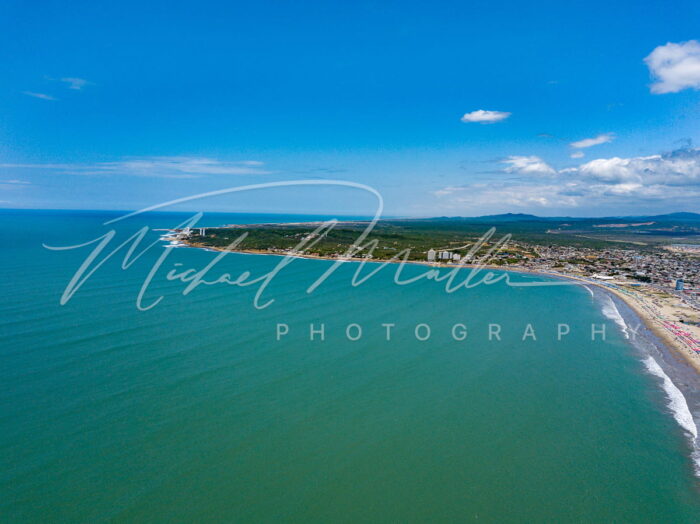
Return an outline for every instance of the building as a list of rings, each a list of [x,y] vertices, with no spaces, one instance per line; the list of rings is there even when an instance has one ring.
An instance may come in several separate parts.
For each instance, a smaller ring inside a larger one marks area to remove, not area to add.
[[[683,291],[684,287],[684,280],[682,279],[677,279],[675,283],[675,290],[679,291]]]
[[[455,263],[456,262],[460,261],[461,257],[462,256],[457,253],[455,253],[452,255],[452,259]]]
[[[436,254],[435,250],[431,249],[429,249],[427,253],[427,260],[430,261],[435,261],[436,255]]]
[[[190,237],[191,233],[191,228],[187,227],[181,230],[175,230],[178,232],[174,235],[176,239],[185,239]]]

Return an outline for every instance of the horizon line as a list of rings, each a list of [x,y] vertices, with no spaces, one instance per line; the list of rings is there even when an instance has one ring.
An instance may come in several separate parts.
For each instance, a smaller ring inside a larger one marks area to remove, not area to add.
[[[628,215],[583,215],[579,216],[563,215],[536,215],[531,213],[511,212],[494,213],[478,215],[387,215],[379,219],[423,219],[452,218],[477,218],[500,217],[511,215],[516,216],[549,219],[559,218],[566,219],[594,219],[617,218],[628,218],[666,216],[677,214],[690,214],[700,216],[700,212],[682,210],[663,213]],[[312,216],[324,217],[333,216],[333,213],[308,213],[293,211],[220,211],[212,210],[208,211],[194,210],[153,210],[148,213],[170,214],[197,213],[244,215],[252,214],[261,215],[279,215]],[[0,207],[0,212],[8,211],[47,212],[124,213],[131,213],[136,210],[118,209],[43,208]],[[344,213],[335,216],[371,217],[369,215],[350,213]]]

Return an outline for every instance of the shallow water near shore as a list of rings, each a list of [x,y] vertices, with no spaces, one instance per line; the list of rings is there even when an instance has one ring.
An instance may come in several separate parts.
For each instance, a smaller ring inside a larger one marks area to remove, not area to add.
[[[257,287],[201,286],[183,297],[184,283],[164,278],[169,269],[203,268],[217,253],[177,247],[148,287],[145,304],[162,295],[163,300],[148,312],[136,309],[138,290],[164,248],[159,244],[124,271],[119,255],[105,263],[63,307],[58,304],[61,293],[90,248],[49,252],[41,243],[57,246],[83,243],[105,233],[103,213],[0,213],[7,274],[2,283],[0,367],[0,520],[12,522],[133,520],[154,522],[191,521],[416,521],[698,522],[700,505],[689,426],[682,427],[662,375],[644,363],[650,356],[683,395],[697,428],[700,397],[694,372],[661,347],[646,327],[631,341],[605,306],[606,293],[577,286],[510,288],[502,282],[447,294],[441,284],[426,280],[400,287],[393,282],[395,267],[387,267],[358,287],[349,284],[358,264],[344,264],[311,295],[304,291],[333,263],[320,260],[295,260],[278,274],[262,296],[274,302],[262,310],[252,306]],[[210,274],[268,273],[281,261],[279,257],[230,254]],[[613,302],[626,327],[639,322],[621,301]],[[151,227],[172,227],[178,222],[172,215],[148,217]],[[591,340],[591,324],[607,324],[606,341]],[[348,324],[360,325],[363,335],[355,342],[345,334]],[[119,224],[122,241],[144,223]],[[423,342],[415,336],[418,323],[430,326],[431,337]],[[468,332],[465,340],[453,340],[452,328],[462,323]],[[489,324],[501,325],[501,340],[489,340]],[[323,323],[324,339],[309,340],[311,326],[318,331]],[[571,332],[558,341],[557,324],[568,324]],[[259,217],[232,217],[226,223],[261,221]],[[403,275],[419,275],[427,268],[411,265]],[[548,279],[512,273],[512,280]],[[537,339],[522,337],[530,323]],[[278,342],[277,325],[289,326]],[[394,324],[389,342],[384,324]]]
[[[638,355],[649,372],[660,380],[659,384],[667,397],[667,407],[686,434],[696,476],[700,477],[700,442],[698,438],[698,425],[700,421],[700,376],[679,354],[665,346],[662,340],[652,332],[632,309],[619,298],[611,294],[600,292],[614,303],[617,313],[625,326],[622,332],[627,332],[633,347],[638,350]]]

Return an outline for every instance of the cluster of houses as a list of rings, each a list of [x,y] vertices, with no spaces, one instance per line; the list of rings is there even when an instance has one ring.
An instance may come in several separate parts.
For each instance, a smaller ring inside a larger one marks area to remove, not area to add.
[[[669,290],[680,291],[687,295],[700,296],[700,263],[695,253],[670,252],[665,250],[641,251],[626,249],[597,249],[581,247],[551,245],[549,246],[527,245],[512,241],[508,243],[510,253],[496,253],[494,260],[508,259],[513,266],[519,266],[537,270],[569,272],[594,277],[601,280],[626,279],[642,283],[647,282]],[[446,250],[429,249],[427,253],[427,262],[458,262],[461,258],[459,254]]]

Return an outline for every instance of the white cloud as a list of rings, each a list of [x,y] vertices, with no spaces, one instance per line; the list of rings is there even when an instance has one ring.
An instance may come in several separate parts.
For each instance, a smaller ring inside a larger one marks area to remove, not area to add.
[[[470,213],[476,208],[490,212],[505,212],[515,210],[535,212],[544,209],[566,210],[579,207],[588,211],[600,209],[617,215],[625,209],[637,213],[641,204],[648,209],[668,209],[670,204],[677,210],[699,211],[700,198],[700,149],[684,148],[666,154],[624,158],[616,157],[594,159],[579,166],[556,170],[537,156],[512,156],[505,160],[504,172],[525,175],[515,180],[494,179],[487,183],[480,182],[457,186],[447,186],[432,193],[439,197],[441,208]]]
[[[481,183],[458,187],[453,187],[449,194],[453,197],[443,205],[447,208],[457,209],[477,205],[487,210],[511,211],[516,208],[537,209],[547,208],[556,205],[570,207],[575,207],[577,203],[575,197],[561,195],[559,186],[551,184],[514,184],[502,182],[485,184]]]
[[[461,121],[467,123],[473,123],[473,122],[485,124],[498,122],[504,120],[510,116],[511,112],[481,110],[478,110],[462,115]]]
[[[91,85],[92,83],[84,79],[75,77],[65,77],[60,79],[61,82],[68,84],[67,88],[74,90],[82,90],[82,88],[88,85]]]
[[[696,39],[680,43],[671,43],[655,48],[644,60],[656,82],[650,88],[652,93],[658,94],[673,93],[689,88],[700,89],[700,43]]]
[[[207,158],[189,157],[153,157],[124,160],[116,162],[97,164],[100,168],[118,173],[147,176],[155,176],[188,177],[193,177],[205,175],[232,175],[265,174],[259,167],[262,163],[252,161],[234,162],[226,162]]]
[[[463,188],[464,187],[454,186],[447,186],[449,187],[442,188],[433,192],[434,195],[439,197],[449,195],[462,190]]]
[[[510,173],[545,175],[551,175],[556,174],[556,171],[539,157],[535,156],[511,156],[501,161],[509,166],[504,169],[505,172]]]
[[[0,180],[0,184],[5,184],[22,185],[31,184],[31,182],[27,182],[26,180],[21,180],[14,179],[10,180]]]
[[[5,180],[0,180],[0,184],[11,185],[27,185],[32,184],[29,182],[24,180],[12,179],[7,179]]]
[[[271,173],[261,168],[262,162],[248,160],[244,161],[222,161],[213,159],[197,157],[146,157],[142,158],[125,159],[118,161],[81,164],[0,164],[0,168],[16,169],[54,170],[67,174],[90,175],[120,175],[171,178],[196,178],[208,175],[258,175]]]
[[[571,152],[570,158],[575,159],[579,159],[584,157],[585,156],[583,152],[581,151],[577,151],[572,153]]]
[[[28,96],[40,99],[50,101],[55,101],[59,99],[47,94],[28,91],[23,91],[22,94],[24,94]]]
[[[570,146],[574,148],[587,148],[605,143],[611,142],[615,139],[614,134],[610,133],[605,133],[592,138],[588,138],[577,141],[570,143]]]
[[[700,185],[700,149],[683,149],[662,155],[655,155],[643,157],[596,159],[575,168],[579,174],[586,178],[601,182],[617,184],[634,183],[645,185],[685,186],[692,185]]]

